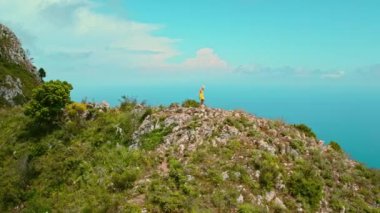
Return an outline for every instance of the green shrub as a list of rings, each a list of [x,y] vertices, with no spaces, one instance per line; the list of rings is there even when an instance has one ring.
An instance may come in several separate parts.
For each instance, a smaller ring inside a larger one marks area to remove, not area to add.
[[[151,115],[153,114],[153,109],[149,107],[150,108],[145,109],[144,113],[141,115],[140,119],[139,120],[141,124],[145,119],[146,118]]]
[[[112,180],[113,186],[116,191],[123,191],[123,190],[132,188],[134,183],[137,179],[139,175],[140,171],[137,169],[128,169],[121,174],[117,174],[117,173],[112,176]]]
[[[136,98],[132,98],[127,96],[122,96],[120,101],[120,105],[119,108],[120,110],[125,112],[126,111],[130,111],[135,108],[138,103],[137,99]]]
[[[339,153],[343,153],[343,151],[339,144],[337,142],[333,141],[332,140],[329,144],[330,147],[334,150]]]
[[[188,129],[194,130],[202,125],[201,121],[195,118],[193,118],[189,123],[187,126],[187,130]]]
[[[190,198],[184,195],[179,191],[169,188],[170,184],[166,182],[165,184],[163,180],[160,181],[156,180],[150,184],[149,188],[148,197],[148,201],[154,205],[158,205],[158,209],[154,207],[153,206],[151,210],[150,208],[150,212],[181,212],[191,207],[191,202],[189,206],[187,200],[188,199]]]
[[[291,147],[296,150],[300,152],[300,153],[304,153],[305,149],[304,142],[299,140],[292,140],[290,143],[290,147]]]
[[[70,84],[65,81],[61,81],[57,80],[47,82],[33,90],[32,100],[30,102],[26,107],[25,114],[33,118],[37,122],[43,124],[56,124],[61,120],[63,113],[64,109],[71,101],[70,92],[73,88],[71,84]]]
[[[250,137],[255,138],[259,138],[261,134],[260,133],[259,131],[251,129],[251,130],[248,131],[247,136]]]
[[[151,132],[146,134],[141,137],[140,142],[140,147],[145,150],[153,150],[159,145],[164,142],[164,137],[171,132],[171,128],[159,128],[161,129],[156,129]]]
[[[195,107],[196,108],[200,106],[200,103],[196,101],[191,99],[189,99],[185,100],[182,104],[182,107],[189,107],[187,108],[191,107]]]
[[[230,209],[232,208],[236,208],[237,206],[237,199],[240,193],[238,191],[231,188],[229,188],[225,190],[221,190],[219,189],[215,191],[214,192],[211,197],[212,204],[217,208],[219,209],[219,212],[225,212]]]
[[[279,174],[281,173],[281,169],[279,166],[279,162],[277,157],[271,154],[266,152],[262,152],[260,157],[255,156],[254,159],[254,165],[257,170],[260,170],[260,175],[259,182],[262,188],[268,190],[272,188],[273,188],[276,183],[276,179]]]
[[[241,204],[238,208],[238,213],[261,213],[266,211],[264,209],[253,205],[248,203],[243,203],[245,204]]]
[[[8,209],[15,206],[21,202],[24,194],[23,190],[21,189],[20,188],[17,183],[11,182],[13,183],[8,182],[7,185],[2,185],[0,189],[0,200],[1,204],[0,206],[0,210],[3,209],[3,210]]]
[[[229,117],[225,119],[224,124],[235,127],[237,129],[241,131],[245,128],[249,127],[253,124],[248,120],[248,118],[244,116],[239,116],[241,117]]]
[[[229,126],[235,127],[237,129],[241,131],[244,127],[239,121],[239,120],[233,117],[227,117],[224,122],[224,124],[228,125]]]
[[[293,126],[297,129],[303,132],[303,134],[304,132],[306,136],[316,138],[316,134],[313,132],[311,128],[304,124],[294,124]]]
[[[174,182],[178,188],[185,183],[186,177],[183,170],[182,166],[180,162],[174,159],[170,159],[169,162],[169,177],[173,179],[174,181]]]
[[[298,198],[305,204],[311,208],[312,211],[318,208],[320,200],[322,199],[322,195],[323,183],[321,178],[315,174],[315,170],[310,166],[312,165],[302,164],[292,173],[287,183],[287,187],[290,194]]]
[[[169,106],[169,108],[175,108],[180,106],[179,103],[171,103]]]
[[[84,114],[85,114],[87,110],[87,106],[85,103],[81,103],[73,102],[75,103],[68,104],[65,108],[65,113],[70,120],[74,120],[77,121],[83,119],[84,119]]]

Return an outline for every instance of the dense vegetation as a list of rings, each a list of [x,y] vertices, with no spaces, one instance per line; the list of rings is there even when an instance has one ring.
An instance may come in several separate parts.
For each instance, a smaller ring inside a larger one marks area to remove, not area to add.
[[[344,210],[350,212],[379,212],[380,173],[356,163],[352,165],[335,141],[323,149],[305,142],[315,140],[310,128],[287,125],[280,121],[264,121],[268,123],[255,129],[255,120],[244,116],[223,118],[224,122],[215,124],[213,135],[194,151],[180,155],[176,141],[166,149],[159,149],[165,142],[165,137],[176,131],[173,124],[163,125],[170,114],[161,113],[167,109],[169,113],[182,111],[197,112],[195,108],[182,108],[174,105],[172,111],[164,107],[148,107],[124,96],[119,107],[109,109],[108,105],[85,102],[80,103],[64,101],[60,108],[62,112],[54,115],[61,117],[58,123],[50,128],[40,128],[33,114],[29,117],[25,115],[25,108],[0,109],[0,212],[49,212],[53,211],[86,212],[140,212],[143,208],[150,212],[268,212],[293,212],[300,208],[307,212],[315,212],[322,208],[337,212]],[[301,139],[289,139],[290,154],[282,154],[278,151],[272,152],[252,141],[264,140],[276,145],[277,135]],[[213,145],[212,138],[226,127],[235,129],[244,137],[235,137],[224,144]],[[144,122],[157,115],[157,128],[136,138],[135,133]],[[191,132],[202,131],[201,121],[194,116],[184,128]],[[56,86],[62,83],[50,82],[36,90],[35,94],[52,84]],[[302,138],[306,131],[312,139]],[[272,193],[283,202],[271,198]],[[33,101],[42,102],[35,95]],[[138,138],[139,146],[134,145]],[[185,113],[178,115],[193,116]],[[56,94],[54,89],[51,93]]]
[[[162,155],[156,149],[171,129],[160,128],[144,135],[141,140],[141,147],[133,149],[127,148],[133,143],[133,134],[145,117],[158,112],[159,108],[142,107],[132,102],[121,104],[129,107],[101,111],[95,110],[90,117],[82,117],[85,103],[69,104],[65,111],[66,120],[59,127],[43,132],[33,127],[34,120],[24,115],[22,107],[0,111],[0,199],[0,210],[5,211],[48,212],[55,210],[65,210],[75,212],[90,212],[95,210],[101,212],[138,212],[143,208],[157,212],[199,211],[224,212],[234,209],[240,212],[259,212],[266,211],[265,205],[274,210],[292,212],[300,205],[308,212],[319,210],[321,200],[328,200],[333,211],[339,211],[343,208],[352,212],[377,212],[373,205],[379,205],[379,172],[365,168],[360,164],[348,171],[343,163],[344,154],[332,150],[327,153],[313,152],[307,157],[294,160],[292,156],[273,155],[241,140],[233,140],[226,144],[215,147],[207,143],[183,159],[176,158],[176,146]],[[279,175],[283,177],[286,188],[282,190],[282,198],[287,210],[273,202],[261,205],[239,201],[239,196],[263,196],[275,189]],[[285,162],[292,162],[294,166],[290,174],[286,173]],[[258,180],[252,177],[250,170],[262,172]],[[357,186],[357,191],[352,191],[351,185]],[[324,194],[326,186],[329,194]],[[232,156],[243,156],[236,159]],[[261,137],[257,134],[251,137]],[[242,186],[246,191],[240,191]]]

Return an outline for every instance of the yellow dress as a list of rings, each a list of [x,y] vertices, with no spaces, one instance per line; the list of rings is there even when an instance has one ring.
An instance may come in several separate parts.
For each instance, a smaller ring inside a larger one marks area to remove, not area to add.
[[[205,99],[204,92],[203,90],[200,90],[199,94],[199,98],[200,100],[204,100]]]

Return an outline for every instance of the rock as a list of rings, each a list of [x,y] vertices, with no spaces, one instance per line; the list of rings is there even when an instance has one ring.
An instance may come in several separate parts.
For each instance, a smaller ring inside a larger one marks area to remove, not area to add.
[[[15,99],[20,97],[23,98],[24,98],[22,87],[23,87],[21,82],[19,78],[15,78],[15,79],[11,76],[10,75],[6,75],[4,82],[4,83],[0,84],[0,97],[2,97],[9,105],[13,106],[20,103],[17,103]]]
[[[35,68],[32,64],[30,59],[29,59],[27,54],[22,47],[21,43],[15,34],[7,27],[1,24],[0,25],[0,59],[2,59],[8,62],[22,66],[23,68],[32,73],[38,78],[35,78],[40,80],[40,79],[37,72]]]
[[[124,133],[123,129],[119,126],[121,124],[117,124],[115,127],[116,131],[115,129],[115,134],[121,136],[125,135],[124,134]]]
[[[277,136],[278,133],[277,132],[275,129],[271,129],[267,132],[272,136]]]
[[[194,178],[192,175],[187,175],[187,181],[191,181],[195,179]]]
[[[280,153],[283,155],[287,154],[286,153],[286,145],[282,143],[281,145],[280,143],[279,150],[280,148]]]
[[[179,147],[179,154],[182,155],[184,154],[185,146],[184,144],[180,144]]]
[[[274,198],[276,194],[275,191],[269,191],[271,192],[267,192],[265,196],[266,201],[269,202],[272,200],[274,199],[272,198]]]
[[[237,199],[237,203],[240,204],[244,202],[244,198],[242,194],[241,193]]]
[[[296,150],[292,149],[290,151],[290,155],[295,156],[293,157],[298,157],[299,155],[299,154]]]
[[[258,180],[260,177],[260,170],[256,170],[255,172],[255,176]]]
[[[224,181],[228,179],[229,177],[228,172],[226,171],[222,173],[222,177]]]
[[[272,154],[275,154],[276,152],[276,148],[272,146],[265,142],[263,141],[265,140],[259,140],[258,142],[259,148],[260,148],[269,152]]]
[[[260,195],[258,195],[256,200],[256,204],[259,206],[263,205],[262,204],[263,197]]]
[[[287,209],[283,202],[280,198],[276,197],[273,202],[274,205],[282,209]]]

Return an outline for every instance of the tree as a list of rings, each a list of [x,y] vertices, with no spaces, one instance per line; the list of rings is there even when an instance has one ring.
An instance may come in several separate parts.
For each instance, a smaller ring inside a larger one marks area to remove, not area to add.
[[[70,103],[71,103],[70,92],[73,88],[72,85],[65,81],[54,80],[56,81],[50,81],[45,83],[33,90],[33,94],[31,100],[26,107],[25,114],[33,118],[37,122],[41,124],[57,124],[62,117],[64,108]]]
[[[42,68],[41,68],[38,70],[39,76],[41,79],[41,80],[46,77],[46,73],[44,69]]]

